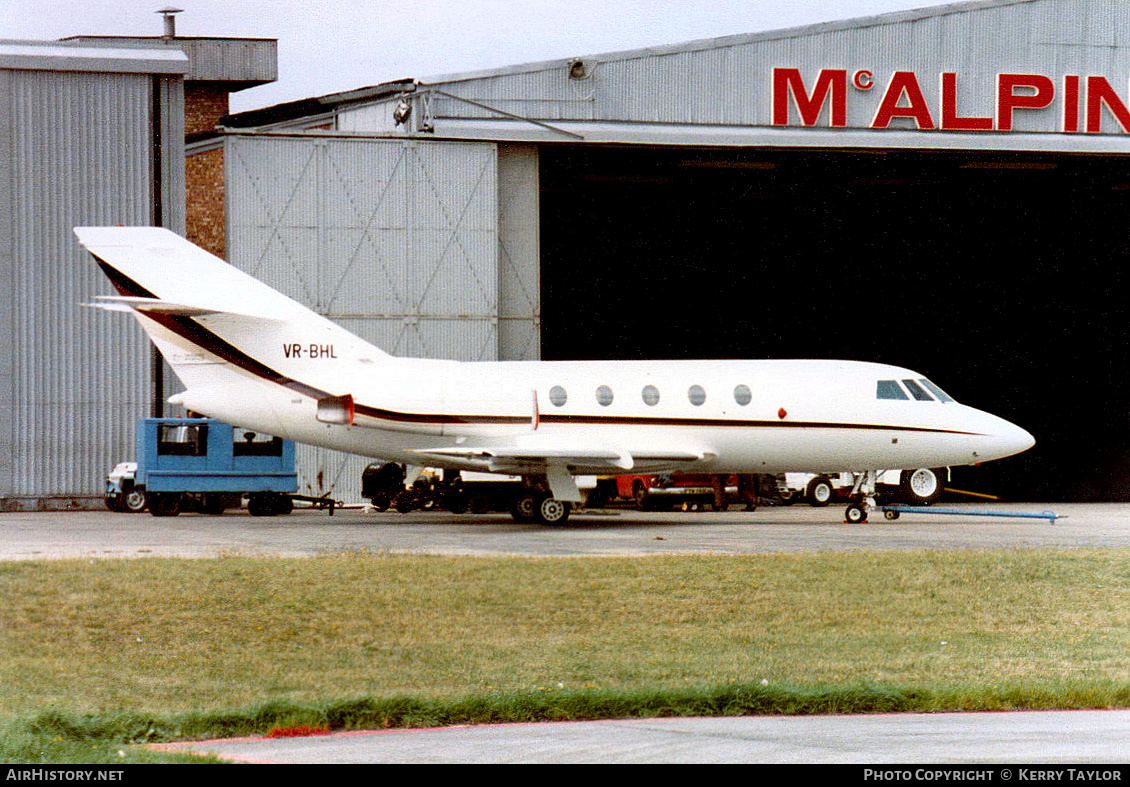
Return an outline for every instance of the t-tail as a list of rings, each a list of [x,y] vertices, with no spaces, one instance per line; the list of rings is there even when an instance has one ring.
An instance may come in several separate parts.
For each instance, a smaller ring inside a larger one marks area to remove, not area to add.
[[[329,358],[367,358],[375,362],[388,357],[383,351],[167,229],[150,227],[81,227],[74,230],[119,294],[99,297],[91,306],[133,314],[187,389],[170,400],[194,411],[249,426],[247,413],[262,409],[258,426],[266,431],[277,423],[271,412],[280,397],[297,396],[331,403],[342,400],[349,392],[334,390],[332,378],[318,374],[319,361]],[[263,408],[247,407],[251,402],[263,402]]]

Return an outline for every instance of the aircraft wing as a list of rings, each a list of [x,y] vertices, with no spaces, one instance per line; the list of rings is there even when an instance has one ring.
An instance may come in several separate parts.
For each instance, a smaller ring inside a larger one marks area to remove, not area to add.
[[[429,456],[436,460],[461,459],[482,464],[486,471],[518,475],[531,474],[545,474],[555,498],[576,501],[581,499],[573,479],[574,475],[612,474],[647,468],[670,470],[711,458],[712,453],[690,449],[631,451],[610,446],[571,444],[562,444],[555,441],[529,440],[508,445],[490,446],[459,446],[417,450],[424,462]]]
[[[635,469],[638,465],[670,467],[676,465],[688,464],[710,458],[710,454],[699,451],[679,451],[635,453],[613,449],[588,448],[492,447],[459,447],[417,450],[423,457],[452,458],[482,461],[490,465],[490,471],[508,473],[543,472],[548,464],[558,464],[572,468],[578,474],[624,471]]]

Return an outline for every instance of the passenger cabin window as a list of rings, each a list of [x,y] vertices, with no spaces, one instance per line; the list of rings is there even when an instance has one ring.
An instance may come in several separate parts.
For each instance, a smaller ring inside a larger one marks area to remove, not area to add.
[[[567,394],[564,388],[559,385],[554,385],[549,392],[549,399],[552,404],[557,407],[561,407],[567,402]]]
[[[602,385],[597,388],[596,394],[597,402],[602,406],[606,407],[612,404],[613,400],[613,391],[608,385]]]
[[[934,401],[930,394],[913,380],[909,379],[904,379],[903,383],[914,398],[919,401]]]
[[[909,398],[903,390],[896,380],[879,380],[877,383],[877,398],[881,400],[908,400]]]
[[[706,401],[706,393],[702,386],[696,384],[691,386],[688,391],[688,398],[691,403],[696,406],[700,406]]]
[[[164,456],[207,456],[207,424],[186,425],[176,424],[158,424],[158,437],[157,454]]]
[[[658,389],[653,385],[647,385],[642,390],[641,395],[645,404],[649,406],[654,406],[658,404],[660,396]]]
[[[737,404],[744,406],[748,405],[752,399],[751,390],[746,384],[740,384],[734,388],[734,398]]]

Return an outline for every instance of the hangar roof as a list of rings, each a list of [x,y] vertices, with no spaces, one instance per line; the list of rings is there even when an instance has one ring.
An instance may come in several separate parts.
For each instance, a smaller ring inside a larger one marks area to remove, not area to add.
[[[232,92],[272,82],[277,79],[277,39],[263,39],[214,37],[145,37],[77,36],[61,40],[62,42],[97,47],[142,47],[155,50],[183,52],[189,62],[184,76],[187,81],[208,81],[229,83],[225,86]]]
[[[418,80],[407,91],[378,86],[332,106],[337,132],[495,140],[621,142],[646,144],[1000,148],[1129,152],[1130,6],[1119,0],[975,0],[967,2],[808,26],[526,64]],[[406,98],[412,105],[411,120],[395,122],[392,110]]]
[[[83,43],[0,40],[0,68],[19,70],[37,70],[121,73],[184,74],[189,62],[183,52],[159,47],[152,48],[135,46],[93,46]]]
[[[498,68],[436,76],[423,80],[428,83],[448,83],[557,69],[580,60],[590,59],[596,62],[624,61],[720,49],[764,42],[800,38],[840,31],[857,30],[915,22],[923,19],[969,13],[980,9],[1029,3],[1034,0],[972,0],[967,2],[961,2],[923,8],[758,32],[694,40],[666,45],[648,47],[521,64]],[[1082,6],[1087,0],[1080,0]]]

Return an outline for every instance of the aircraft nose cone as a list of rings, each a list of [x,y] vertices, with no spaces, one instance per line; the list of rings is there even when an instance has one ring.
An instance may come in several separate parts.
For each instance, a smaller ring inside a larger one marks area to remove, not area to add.
[[[1002,458],[1017,454],[1032,448],[1035,444],[1035,438],[1026,430],[1016,425],[1002,419],[997,419],[1000,423],[992,432],[992,451],[995,458]]]

